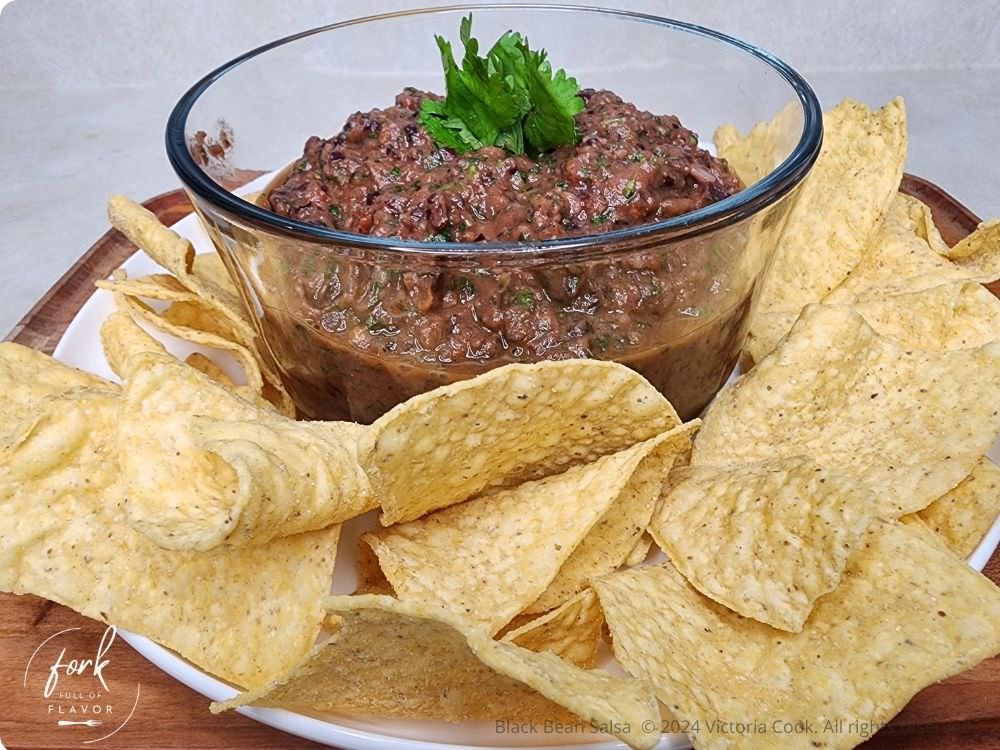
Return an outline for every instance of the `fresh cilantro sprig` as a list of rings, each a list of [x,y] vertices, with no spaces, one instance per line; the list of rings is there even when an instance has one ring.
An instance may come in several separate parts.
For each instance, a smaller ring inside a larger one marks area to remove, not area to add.
[[[450,42],[439,35],[435,37],[440,51],[445,74],[446,96],[443,100],[424,99],[419,120],[438,144],[462,153],[490,146],[500,147],[515,154],[536,154],[577,141],[574,118],[585,106],[578,94],[579,85],[561,69],[554,73],[544,50],[530,50],[527,39],[516,32],[508,31],[490,49],[485,58],[479,56],[479,43],[471,34],[472,18],[470,14],[461,21],[460,36],[464,49],[461,68],[456,63]]]

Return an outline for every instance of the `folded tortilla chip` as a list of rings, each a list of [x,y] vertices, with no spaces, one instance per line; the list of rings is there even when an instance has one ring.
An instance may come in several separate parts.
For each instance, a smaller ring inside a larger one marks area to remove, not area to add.
[[[588,670],[595,666],[602,638],[605,621],[596,593],[588,587],[553,610],[532,619],[504,634],[501,639],[536,652],[549,651],[566,661]]]
[[[140,633],[174,650],[207,671],[244,687],[256,687],[289,670],[311,650],[325,616],[321,600],[329,588],[340,528],[297,535],[252,548],[225,547],[203,553],[164,550],[130,527],[122,511],[125,489],[119,480],[116,426],[119,404],[111,384],[100,389],[80,389],[31,405],[36,417],[0,455],[0,590],[39,595],[70,607],[83,614]],[[68,369],[53,361],[44,372],[52,380]]]
[[[433,607],[382,596],[328,597],[325,606],[342,620],[334,634],[286,677],[269,686],[243,694],[230,701],[212,706],[213,712],[253,703],[319,711],[340,711],[459,721],[473,718],[572,721],[567,711],[594,725],[606,728],[632,747],[647,750],[659,739],[659,714],[655,699],[644,684],[600,671],[584,671],[549,653],[537,653],[496,640]]]
[[[838,584],[849,557],[873,519],[877,499],[865,485],[824,470],[806,456],[715,466],[680,469],[670,491],[663,499],[650,526],[652,535],[677,568],[698,591],[740,614],[784,630],[800,632],[817,598],[833,590]]]
[[[402,403],[376,421],[362,442],[359,456],[382,506],[382,523],[386,525],[413,520],[432,511],[466,500],[494,486],[508,486],[562,472],[571,467],[621,450],[681,424],[668,401],[635,371],[611,362],[578,359],[503,366],[471,380],[438,388]]]
[[[984,457],[973,469],[969,476],[957,486],[917,514],[931,529],[942,537],[947,546],[963,559],[971,555],[1000,514],[1000,469],[989,459]]]
[[[560,567],[556,576],[541,595],[522,612],[532,614],[550,611],[587,587],[590,579],[607,574],[624,564],[646,530],[661,494],[663,484],[677,459],[689,456],[692,437],[700,425],[700,420],[693,420],[645,443],[648,452],[638,465],[618,498],[604,514]]]
[[[247,401],[199,371],[163,354],[132,357],[123,394],[119,427],[122,473],[128,495],[127,515],[134,527],[165,548],[207,550],[221,544],[260,544],[279,537],[325,527],[352,518],[373,507],[374,501],[356,458],[357,426],[338,423],[295,422]]]
[[[907,149],[906,116],[902,100],[897,98],[876,112],[849,98],[824,115],[824,143],[815,165],[796,193],[783,233],[775,251],[772,269],[764,281],[754,316],[788,312],[794,317],[804,305],[819,301],[845,278],[862,258],[900,184]],[[788,116],[780,114],[773,125],[757,127],[745,141],[728,136],[721,141],[720,156],[728,159],[731,154],[737,164],[759,164],[774,167],[774,131],[783,132],[780,119]],[[751,342],[761,332],[752,318],[750,336]],[[777,317],[768,321],[769,336],[774,339]],[[758,357],[765,352],[757,345]]]
[[[438,605],[493,634],[540,597],[598,522],[613,509],[621,507],[628,518],[636,515],[629,505],[646,504],[651,515],[661,479],[676,452],[688,448],[688,430],[683,427],[590,463],[573,467],[563,473],[500,490],[412,521],[366,534],[362,539],[371,546],[389,583],[400,598]],[[635,543],[626,538],[620,548],[608,552],[622,559],[605,561],[596,549],[583,560],[582,568],[607,572],[618,565]],[[556,606],[586,586],[586,579],[574,573],[572,585],[563,586]]]
[[[628,672],[653,684],[660,700],[681,720],[696,728],[690,735],[697,750],[743,747],[848,749],[861,743],[897,713],[921,688],[964,670],[1000,651],[1000,589],[954,556],[929,531],[896,522],[876,521],[848,566],[840,587],[819,600],[802,633],[790,634],[740,616],[696,592],[671,564],[622,571],[594,582],[612,633],[615,655]]]
[[[1000,431],[1000,413],[985,407],[1000,387],[1000,341],[979,348],[942,352],[906,350],[876,333],[860,315],[838,306],[815,305],[807,307],[777,350],[731,386],[721,391],[707,412],[693,447],[692,466],[808,455],[826,470],[867,483],[878,497],[877,515],[894,518],[921,509],[965,479]]]

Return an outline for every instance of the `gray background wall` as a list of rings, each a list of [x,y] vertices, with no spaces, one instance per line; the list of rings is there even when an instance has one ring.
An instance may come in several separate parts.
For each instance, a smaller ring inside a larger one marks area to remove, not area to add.
[[[0,334],[7,330],[107,226],[103,205],[109,193],[120,192],[142,199],[178,186],[162,152],[161,135],[167,113],[179,95],[201,74],[248,48],[295,31],[360,15],[436,3],[432,0],[333,0],[300,2],[272,0],[101,0],[16,0],[0,12],[0,253],[4,265],[0,301]],[[938,182],[985,218],[1000,212],[1000,2],[981,0],[967,2],[880,0],[820,3],[795,0],[756,0],[741,3],[706,0],[577,0],[582,4],[622,7],[697,22],[751,41],[785,59],[808,77],[827,108],[848,94],[876,105],[900,93],[909,107],[911,144],[907,170]]]

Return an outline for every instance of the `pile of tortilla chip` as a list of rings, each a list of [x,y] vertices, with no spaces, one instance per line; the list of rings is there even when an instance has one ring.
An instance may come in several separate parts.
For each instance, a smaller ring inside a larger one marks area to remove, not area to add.
[[[752,324],[747,353],[754,366],[718,395],[701,419],[682,424],[668,401],[638,374],[618,364],[588,360],[512,365],[414,397],[371,424],[299,421],[220,260],[202,255],[130,200],[112,199],[111,221],[170,273],[102,282],[119,306],[100,331],[106,357],[122,383],[108,382],[16,345],[0,344],[0,559],[0,590],[41,595],[152,638],[241,689],[213,712],[254,703],[303,711],[449,720],[547,720],[614,735],[635,748],[651,748],[660,740],[661,712],[686,728],[696,748],[765,747],[851,748],[889,721],[919,690],[1000,652],[1000,589],[964,562],[1000,512],[1000,470],[985,456],[1000,432],[1000,302],[980,284],[1000,278],[1000,228],[988,224],[952,249],[943,242],[925,205],[897,193],[905,151],[905,117],[899,100],[876,112],[849,100],[827,115],[824,151],[788,211],[786,228]],[[749,184],[769,172],[786,139],[787,113],[744,136],[720,129],[717,146]],[[357,548],[355,593],[329,595],[341,526],[368,513],[374,521]],[[244,372],[234,379],[205,353],[178,360],[150,332],[152,328],[232,356]],[[601,646],[607,639],[625,675],[602,669]]]

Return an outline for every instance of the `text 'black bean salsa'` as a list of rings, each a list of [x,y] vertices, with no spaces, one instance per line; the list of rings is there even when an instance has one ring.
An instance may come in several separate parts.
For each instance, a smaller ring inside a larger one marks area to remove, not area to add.
[[[288,269],[302,308],[289,311],[307,342],[278,342],[278,357],[287,361],[298,345],[314,348],[321,337],[332,356],[311,371],[291,372],[302,402],[332,404],[324,413],[369,422],[399,401],[420,392],[508,362],[587,357],[620,360],[638,369],[675,400],[681,412],[703,407],[702,387],[693,389],[689,404],[670,382],[685,378],[683,358],[731,358],[735,353],[717,351],[744,317],[745,308],[692,341],[663,349],[661,324],[670,317],[703,315],[698,305],[724,275],[708,247],[697,243],[683,253],[643,251],[615,259],[515,269],[484,266],[458,270],[385,267],[341,258],[304,257],[300,266]],[[649,114],[609,91],[579,90],[583,110],[574,116],[577,141],[531,157],[490,146],[458,153],[437,143],[421,123],[423,100],[442,101],[435,95],[407,87],[396,98],[394,106],[351,115],[341,131],[329,139],[311,136],[299,158],[264,192],[260,203],[277,214],[310,224],[374,236],[438,242],[529,242],[594,234],[666,219],[717,202],[741,190],[743,185],[725,161],[698,147],[698,137],[674,116]],[[687,376],[699,377],[694,363]]]

